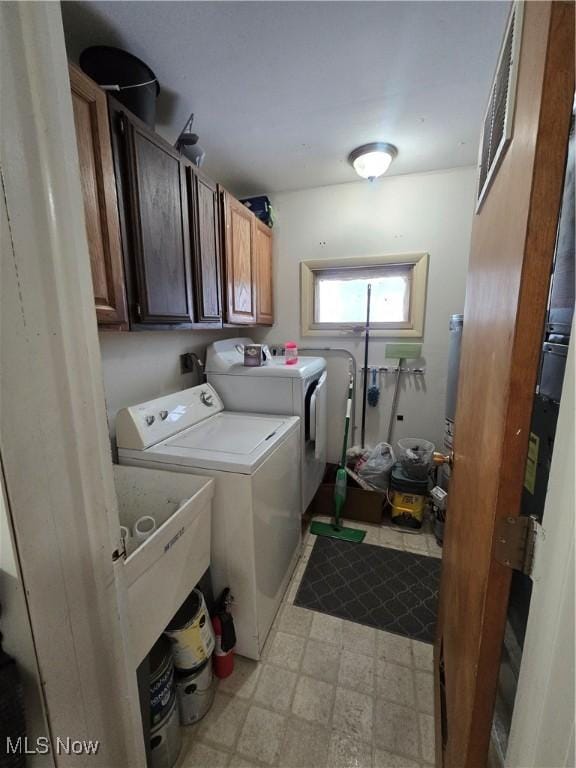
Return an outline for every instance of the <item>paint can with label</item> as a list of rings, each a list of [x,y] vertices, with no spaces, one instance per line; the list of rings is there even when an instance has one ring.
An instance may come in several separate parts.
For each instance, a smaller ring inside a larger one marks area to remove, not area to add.
[[[175,667],[179,672],[191,672],[205,663],[210,657],[214,649],[215,643],[214,633],[203,595],[199,590],[195,589],[186,600],[166,629],[165,633],[171,641]]]
[[[174,674],[174,664],[170,642],[167,638],[162,636],[155,644],[150,653],[150,721],[152,730],[161,722],[165,720],[173,705],[176,693]]]
[[[208,712],[214,700],[215,690],[211,658],[200,667],[192,673],[183,677],[177,676],[176,683],[177,699],[180,716],[181,725],[190,725],[202,719]]]
[[[151,730],[150,739],[150,768],[172,768],[178,759],[182,744],[182,732],[180,726],[178,711],[176,704],[176,700],[174,697],[170,710],[164,720]]]

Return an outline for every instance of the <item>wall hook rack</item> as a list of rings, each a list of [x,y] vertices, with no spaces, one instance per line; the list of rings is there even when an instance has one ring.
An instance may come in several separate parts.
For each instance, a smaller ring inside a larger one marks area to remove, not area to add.
[[[405,367],[391,366],[371,366],[369,365],[367,369],[369,371],[375,368],[381,373],[396,373],[400,370],[401,373],[417,375],[424,375],[426,372],[426,368],[420,367]],[[363,367],[360,369],[364,372],[366,369]]]

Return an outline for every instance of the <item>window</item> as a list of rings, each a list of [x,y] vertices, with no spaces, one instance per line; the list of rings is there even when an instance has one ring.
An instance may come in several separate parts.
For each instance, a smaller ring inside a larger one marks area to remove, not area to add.
[[[405,254],[373,257],[301,262],[302,335],[346,335],[363,330],[366,318],[367,285],[371,284],[371,304],[370,311],[371,327],[377,335],[422,337],[427,270],[427,254]]]
[[[405,323],[409,321],[410,301],[411,268],[391,265],[371,268],[354,267],[341,269],[314,270],[314,324],[330,323],[359,325],[366,319],[367,286],[371,284],[371,320],[375,326],[390,323]]]

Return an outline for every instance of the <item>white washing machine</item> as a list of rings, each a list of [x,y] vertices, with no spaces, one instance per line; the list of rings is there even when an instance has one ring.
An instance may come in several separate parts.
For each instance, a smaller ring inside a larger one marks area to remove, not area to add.
[[[327,382],[326,361],[319,357],[300,357],[297,364],[287,366],[285,357],[273,357],[268,352],[264,365],[257,367],[244,367],[244,345],[254,343],[250,338],[232,338],[213,343],[207,348],[205,370],[208,382],[213,385],[220,395],[226,408],[238,411],[295,415],[300,418],[300,445],[302,488],[302,512],[306,511],[323,478],[326,463],[327,403]]]
[[[218,394],[208,383],[121,410],[117,415],[116,428],[119,459],[121,464],[211,476],[216,479],[212,513],[211,574],[215,596],[229,585],[234,596],[233,613],[237,636],[237,653],[253,659],[259,659],[267,636],[299,556],[301,545],[299,447],[299,419],[294,417],[228,412]]]

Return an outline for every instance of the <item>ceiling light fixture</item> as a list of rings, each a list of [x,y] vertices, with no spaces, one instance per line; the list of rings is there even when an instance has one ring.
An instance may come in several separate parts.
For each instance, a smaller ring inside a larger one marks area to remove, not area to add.
[[[354,168],[358,175],[371,181],[385,173],[388,169],[393,159],[397,156],[398,152],[397,148],[389,143],[379,142],[375,142],[358,147],[350,153],[348,160]]]

